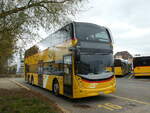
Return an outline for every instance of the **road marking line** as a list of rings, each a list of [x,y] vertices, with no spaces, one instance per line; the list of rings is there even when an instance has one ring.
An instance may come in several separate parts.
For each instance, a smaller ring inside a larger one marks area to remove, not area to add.
[[[110,103],[107,103],[103,104],[111,108],[116,109],[122,109],[122,106],[117,105]]]
[[[131,99],[126,97],[116,96],[118,95],[109,94],[110,96],[122,99],[132,101],[136,102],[141,104],[150,105],[150,103],[148,102],[144,102],[139,100]]]
[[[111,111],[118,110],[122,109],[124,107],[110,103],[105,103],[103,104],[96,105],[100,108],[103,108]]]
[[[31,90],[31,89],[18,82],[14,80],[10,80],[10,81],[15,83],[17,85],[27,90]]]
[[[134,75],[135,74],[131,74],[128,78],[129,79],[131,79]]]
[[[115,110],[111,108],[104,105],[98,105],[99,108],[104,108],[108,110],[112,111]]]

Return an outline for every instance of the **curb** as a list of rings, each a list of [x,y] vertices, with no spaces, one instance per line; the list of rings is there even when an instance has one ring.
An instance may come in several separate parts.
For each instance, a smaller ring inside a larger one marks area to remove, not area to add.
[[[25,86],[20,83],[15,81],[16,80],[8,80],[10,81],[23,88],[29,91],[30,89],[31,91],[31,89]]]
[[[55,105],[64,113],[72,113],[70,112],[61,106],[57,104]]]

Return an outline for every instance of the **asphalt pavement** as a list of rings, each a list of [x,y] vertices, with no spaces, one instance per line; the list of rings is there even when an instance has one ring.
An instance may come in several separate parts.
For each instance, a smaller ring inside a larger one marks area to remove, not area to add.
[[[150,80],[149,78],[135,79],[134,78],[130,79],[127,77],[123,77],[121,78],[117,78],[117,90],[114,94],[102,95],[80,99],[70,99],[66,97],[62,96],[56,97],[58,96],[53,95],[51,92],[35,86],[32,86],[26,83],[23,78],[14,78],[12,79],[20,83],[34,91],[39,92],[52,100],[62,108],[67,113],[150,113]]]
[[[5,89],[9,90],[10,89],[15,89],[16,90],[20,89],[20,87],[12,82],[10,82],[8,78],[0,78],[0,89]]]

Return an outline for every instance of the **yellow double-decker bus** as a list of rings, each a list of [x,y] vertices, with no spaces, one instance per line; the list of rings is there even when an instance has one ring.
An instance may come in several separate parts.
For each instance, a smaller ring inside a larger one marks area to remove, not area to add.
[[[130,66],[127,61],[126,61],[122,59],[114,59],[114,72],[116,76],[123,76],[128,74],[129,72],[130,74],[131,68],[130,70]]]
[[[79,98],[91,96],[95,96],[101,94],[108,94],[114,92],[116,89],[116,81],[113,72],[105,69],[112,66],[113,66],[113,51],[112,40],[110,32],[107,28],[94,24],[89,23],[77,22],[73,22],[58,30],[46,38],[29,49],[25,53],[25,79],[28,83],[36,85],[51,91],[56,95],[63,95],[72,98]]]
[[[133,72],[134,76],[150,76],[150,56],[137,56],[139,57],[134,57],[133,60]]]

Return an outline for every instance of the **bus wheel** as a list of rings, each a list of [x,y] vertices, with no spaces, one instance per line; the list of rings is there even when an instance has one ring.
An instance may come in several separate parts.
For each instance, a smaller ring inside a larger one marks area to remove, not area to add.
[[[59,85],[57,80],[55,80],[53,84],[53,92],[57,97],[59,94]]]

